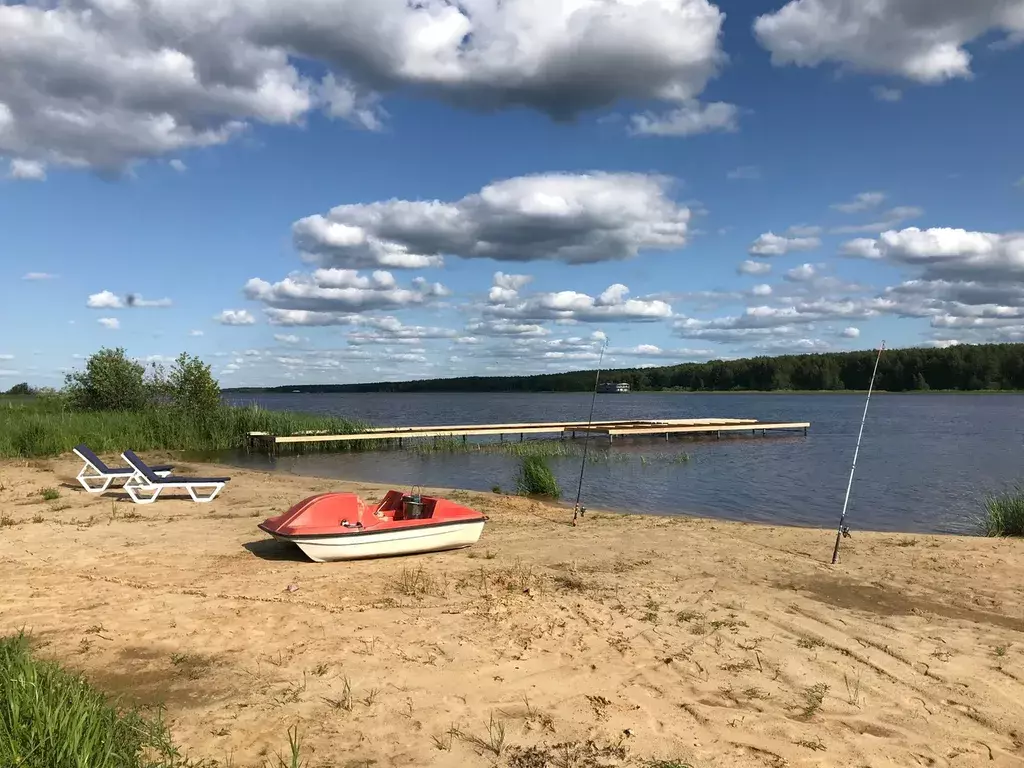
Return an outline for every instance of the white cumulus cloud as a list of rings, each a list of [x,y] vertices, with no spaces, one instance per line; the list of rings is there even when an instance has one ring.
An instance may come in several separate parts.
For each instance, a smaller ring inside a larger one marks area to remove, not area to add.
[[[850,214],[862,212],[875,208],[885,201],[886,197],[886,193],[876,191],[858,193],[851,201],[842,203],[837,203],[830,206],[834,209],[844,213]]]
[[[846,338],[854,339],[859,338],[861,332],[859,328],[855,327],[847,327],[842,331],[841,335]]]
[[[190,148],[220,145],[244,133],[251,124],[300,125],[315,108],[362,128],[377,129],[386,118],[379,96],[396,89],[482,111],[523,105],[561,120],[624,100],[683,105],[698,97],[725,58],[719,45],[724,14],[708,0],[474,0],[462,3],[396,0],[296,0],[258,3],[247,0],[152,2],[145,0],[35,0],[0,5],[0,154],[36,162],[119,170],[136,160],[177,154]]]
[[[793,252],[813,250],[821,245],[821,240],[816,237],[786,237],[770,231],[759,236],[747,251],[752,255],[765,257],[778,256]]]
[[[661,113],[649,112],[633,115],[631,119],[631,130],[636,135],[661,136],[688,136],[713,132],[738,132],[739,108],[734,104],[719,102],[703,104],[696,101],[690,101],[677,108]]]
[[[87,300],[86,307],[97,309],[120,309],[124,307],[124,304],[118,296],[107,290],[98,293],[90,295]]]
[[[791,0],[778,10],[758,17],[753,25],[757,40],[770,52],[774,65],[816,66],[828,62],[834,62],[846,68],[868,72],[898,75],[922,83],[939,83],[955,78],[971,77],[971,55],[965,46],[990,33],[1002,34],[1009,43],[1024,41],[1024,0]]]
[[[256,321],[252,314],[246,310],[225,309],[213,319],[224,325],[234,326],[253,325]]]
[[[21,158],[16,158],[10,161],[8,174],[8,178],[15,180],[42,181],[46,179],[46,167],[44,163],[38,161]],[[2,130],[2,125],[0,125],[0,130]]]
[[[690,210],[669,198],[670,179],[646,174],[595,172],[583,174],[550,173],[504,179],[453,202],[396,200],[335,206],[327,215],[315,214],[293,224],[294,243],[306,260],[320,265],[352,269],[379,267],[407,269],[440,266],[444,255],[516,262],[551,260],[574,264],[628,259],[645,250],[669,250],[686,244]]]
[[[507,286],[513,285],[508,276],[500,272],[495,275],[495,282],[498,292],[492,291],[484,311],[490,316],[513,320],[527,321],[568,320],[586,322],[597,322],[603,320],[647,321],[671,317],[672,311],[670,304],[658,299],[635,299],[629,297],[629,289],[623,284],[612,284],[597,297],[571,290],[523,295],[516,289]]]
[[[105,318],[100,318],[96,321],[105,328],[112,330],[120,329],[120,323],[117,318],[103,317]]]
[[[771,264],[752,260],[746,260],[737,267],[737,273],[751,275],[763,275],[771,272]]]

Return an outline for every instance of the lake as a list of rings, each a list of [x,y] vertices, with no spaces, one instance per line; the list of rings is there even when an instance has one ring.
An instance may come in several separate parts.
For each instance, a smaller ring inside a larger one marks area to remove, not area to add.
[[[760,437],[617,439],[613,446],[600,437],[591,441],[581,501],[591,508],[674,515],[689,514],[755,522],[834,527],[840,514],[864,403],[864,395],[664,394],[598,394],[594,419],[647,418],[747,417],[767,421],[811,421],[808,435],[784,433]],[[938,533],[972,533],[987,493],[999,491],[1024,477],[1024,395],[876,395],[872,397],[846,523],[853,529]],[[257,402],[266,408],[343,416],[387,426],[587,420],[591,394],[502,393],[458,394],[273,394],[226,396],[235,404]],[[271,457],[238,453],[224,459],[242,466],[316,476],[388,483],[404,490],[414,485],[489,490],[494,486],[514,490],[518,458],[494,453],[425,453],[391,450]],[[581,463],[577,456],[549,460],[570,505],[575,498]],[[679,462],[679,453],[689,454],[690,461]]]

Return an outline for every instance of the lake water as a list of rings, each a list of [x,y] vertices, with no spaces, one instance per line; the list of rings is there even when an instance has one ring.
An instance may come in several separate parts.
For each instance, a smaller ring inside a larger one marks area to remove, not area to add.
[[[582,502],[590,507],[659,514],[692,514],[747,521],[833,527],[839,519],[864,402],[864,395],[646,394],[598,395],[594,419],[649,418],[746,417],[767,421],[811,421],[808,435],[789,433],[759,437],[617,439],[613,445],[600,438],[590,441],[596,460],[587,464]],[[1024,479],[1024,395],[882,395],[872,397],[846,523],[853,529],[949,533],[972,532],[986,495]],[[590,394],[374,394],[276,394],[232,396],[231,403],[258,402],[266,408],[345,416],[385,426],[587,420],[591,401]],[[367,452],[272,457],[238,454],[227,460],[246,466],[309,475],[387,483],[403,489],[415,485],[490,490],[494,485],[514,489],[518,459],[494,453],[450,454],[383,450]],[[581,459],[553,458],[550,463],[570,504],[575,498]],[[690,454],[690,462],[678,462],[678,453]]]

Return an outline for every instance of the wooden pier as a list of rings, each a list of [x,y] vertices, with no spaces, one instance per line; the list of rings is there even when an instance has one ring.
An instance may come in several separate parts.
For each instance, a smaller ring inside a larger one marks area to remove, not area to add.
[[[374,440],[397,440],[400,446],[405,438],[424,438],[486,436],[497,437],[501,440],[510,435],[518,435],[521,441],[529,434],[557,434],[564,439],[588,434],[607,437],[611,441],[618,437],[646,437],[662,435],[667,439],[673,435],[713,435],[719,437],[724,433],[746,433],[766,435],[770,432],[783,431],[802,431],[805,436],[811,422],[761,422],[755,419],[725,418],[701,418],[697,419],[644,419],[634,420],[555,422],[524,422],[520,423],[381,427],[369,429],[362,432],[342,435],[319,432],[308,432],[281,436],[260,432],[249,432],[250,440],[272,450],[276,446],[301,443],[369,441]]]

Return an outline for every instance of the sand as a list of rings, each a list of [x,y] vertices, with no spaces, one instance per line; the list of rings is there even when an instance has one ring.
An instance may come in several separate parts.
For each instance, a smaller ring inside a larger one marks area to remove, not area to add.
[[[491,516],[479,545],[462,551],[378,561],[314,565],[289,546],[270,541],[255,525],[314,491],[353,490],[376,500],[386,487],[229,469],[234,478],[220,499],[207,506],[172,497],[136,507],[119,491],[92,497],[76,487],[74,459],[0,463],[0,631],[32,630],[40,653],[84,672],[101,688],[143,705],[163,704],[177,740],[193,755],[235,766],[257,766],[288,748],[288,727],[297,726],[308,766],[790,766],[1024,766],[1024,541],[856,532],[844,541],[841,564],[829,566],[833,536],[829,531],[739,524],[711,520],[588,513],[577,529],[564,508],[494,494],[448,493]],[[185,470],[218,475],[226,468],[193,464]],[[58,501],[42,500],[45,486],[59,489]]]

